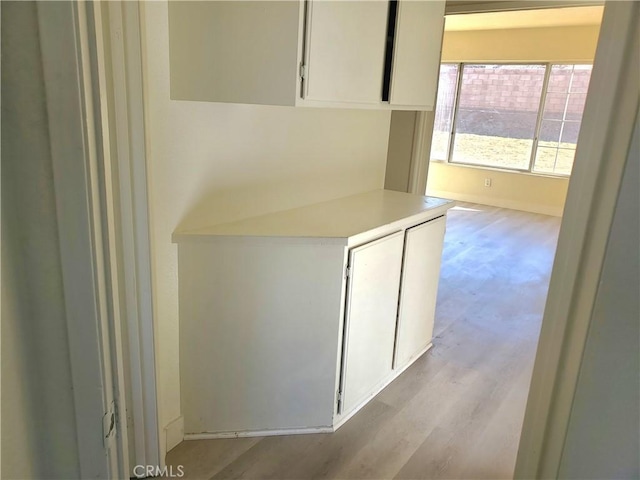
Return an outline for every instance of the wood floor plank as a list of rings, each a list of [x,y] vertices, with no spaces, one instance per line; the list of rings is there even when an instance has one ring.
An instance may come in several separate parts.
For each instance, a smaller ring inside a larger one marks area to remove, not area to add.
[[[262,479],[335,478],[335,472],[341,468],[342,463],[350,459],[367,444],[369,439],[395,413],[393,408],[374,399],[355,417],[334,434],[307,435],[267,437],[218,473],[214,478],[221,479],[243,478]]]
[[[167,465],[183,465],[187,478],[344,479],[510,478],[512,474],[560,222],[558,218],[473,204],[462,204],[450,211],[444,248],[436,315],[434,347],[334,434],[184,442],[168,454]]]
[[[479,372],[452,364],[448,364],[412,398],[406,403],[394,418],[369,439],[365,447],[359,451],[343,469],[338,472],[337,478],[366,479],[393,478],[429,434],[439,425],[441,416],[458,409],[456,399],[464,398],[472,393],[479,383]],[[455,383],[450,380],[456,378]]]
[[[184,479],[201,479],[213,477],[216,473],[259,442],[260,438],[235,438],[237,439],[213,440],[193,440],[181,443],[171,451],[167,459],[168,464],[189,466],[184,470]],[[170,460],[174,458],[179,459],[178,463],[174,463]]]

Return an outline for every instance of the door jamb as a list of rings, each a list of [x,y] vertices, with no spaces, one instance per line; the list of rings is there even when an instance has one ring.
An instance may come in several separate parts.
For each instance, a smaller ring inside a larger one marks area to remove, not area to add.
[[[128,472],[127,439],[122,433],[122,420],[117,408],[125,408],[122,378],[122,362],[117,315],[117,297],[113,296],[113,273],[111,268],[114,252],[111,247],[107,161],[104,157],[96,65],[97,47],[91,5],[80,2],[41,2],[37,4],[38,27],[43,69],[58,230],[73,395],[80,477],[108,479],[126,476]]]
[[[606,2],[592,76],[560,233],[538,347],[515,470],[515,478],[556,478],[560,467],[571,411],[612,221],[631,142],[636,115],[640,104],[639,80],[640,64],[640,43],[637,25],[640,19],[640,5],[635,2]]]
[[[159,422],[158,381],[156,365],[154,316],[149,205],[148,197],[143,85],[140,4],[137,0],[107,2],[101,6],[108,17],[108,31],[103,32],[102,42],[108,43],[109,55],[104,58],[106,72],[110,75],[110,88],[105,85],[103,89],[110,97],[113,132],[113,157],[117,178],[118,209],[116,213],[121,254],[119,267],[122,275],[124,328],[126,328],[128,361],[126,367],[131,380],[128,385],[131,401],[129,413],[133,427],[133,452],[132,465],[165,466],[165,450]]]
[[[556,478],[559,470],[570,414],[607,242],[633,131],[635,116],[640,104],[638,88],[640,67],[637,53],[640,49],[637,26],[640,16],[640,5],[635,2],[606,2],[591,82],[574,167],[571,178],[541,331],[515,470],[515,478]],[[426,112],[420,112],[415,126],[408,192],[424,195],[429,163],[429,128],[419,124],[426,122]]]

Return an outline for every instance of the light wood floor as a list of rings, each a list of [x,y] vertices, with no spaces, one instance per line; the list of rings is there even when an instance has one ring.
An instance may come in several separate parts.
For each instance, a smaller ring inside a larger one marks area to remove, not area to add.
[[[185,478],[219,479],[254,478],[287,479],[327,478],[355,479],[508,478],[512,475],[541,320],[560,222],[558,218],[471,204],[461,204],[449,213],[437,308],[434,347],[334,434],[193,441],[184,442],[170,452],[167,459],[169,465],[184,465]]]

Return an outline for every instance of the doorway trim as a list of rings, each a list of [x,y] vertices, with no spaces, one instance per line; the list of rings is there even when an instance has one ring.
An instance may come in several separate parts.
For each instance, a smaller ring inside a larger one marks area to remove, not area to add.
[[[118,409],[125,407],[120,334],[118,320],[118,298],[113,289],[115,282],[111,267],[115,254],[109,212],[110,207],[108,163],[110,159],[104,157],[102,121],[97,74],[97,47],[92,4],[80,2],[39,2],[37,6],[38,26],[42,59],[56,210],[72,384],[80,478],[125,478],[128,472],[127,437],[123,433],[123,421]]]
[[[114,194],[117,198],[116,221],[120,252],[118,268],[121,276],[123,328],[126,338],[126,371],[129,406],[127,414],[129,424],[130,465],[148,465],[164,467],[164,438],[160,430],[155,340],[150,225],[147,179],[147,163],[145,134],[140,9],[140,1],[105,1],[95,8],[100,11],[96,19],[104,28],[97,41],[102,44],[102,66],[105,78],[100,92],[107,97],[107,117],[109,117],[111,152],[115,181]]]
[[[640,102],[638,86],[640,67],[640,37],[637,26],[640,16],[640,4],[633,2],[607,2],[605,8],[583,120],[554,263],[515,469],[515,478],[557,478],[561,461],[577,383],[617,200],[633,134],[634,125]]]

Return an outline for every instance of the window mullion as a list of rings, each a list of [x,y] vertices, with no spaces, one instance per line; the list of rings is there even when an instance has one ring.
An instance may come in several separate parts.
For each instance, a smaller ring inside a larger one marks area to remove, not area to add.
[[[451,126],[448,149],[446,163],[451,163],[453,153],[453,149],[455,140],[455,134],[456,126],[458,119],[458,113],[460,98],[460,94],[462,83],[462,79],[464,68],[464,63],[458,63],[458,72],[454,98],[453,113],[451,122]]]
[[[543,114],[547,96],[552,64],[548,62],[545,67],[545,75],[543,81],[542,89],[535,130],[535,135],[533,141],[528,171],[533,173],[533,169],[537,152],[541,127],[542,126]]]

